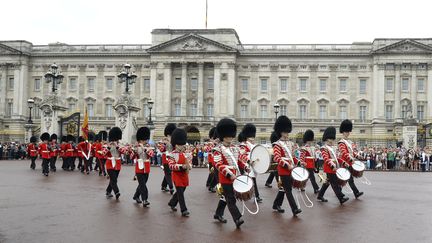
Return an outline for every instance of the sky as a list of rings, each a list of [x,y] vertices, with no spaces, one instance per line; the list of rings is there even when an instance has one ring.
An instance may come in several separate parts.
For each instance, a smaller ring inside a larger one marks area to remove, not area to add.
[[[376,38],[432,38],[431,18],[432,0],[284,0],[208,0],[208,28],[232,28],[236,30],[243,44],[349,44],[353,42],[371,42]],[[151,44],[151,31],[156,28],[187,29],[205,29],[206,0],[130,0],[126,1],[100,0],[3,0],[0,4],[0,19],[1,23],[0,40],[26,40],[34,44],[43,45],[56,42],[71,44]]]

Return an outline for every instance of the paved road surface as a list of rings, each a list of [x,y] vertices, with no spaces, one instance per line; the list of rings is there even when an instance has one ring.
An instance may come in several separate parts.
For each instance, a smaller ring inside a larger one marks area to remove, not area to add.
[[[224,242],[395,242],[432,242],[432,173],[388,172],[370,172],[365,174],[374,183],[370,187],[357,182],[358,186],[365,194],[360,200],[354,200],[352,193],[348,202],[341,207],[330,187],[326,194],[330,202],[324,203],[316,202],[311,187],[307,187],[307,192],[315,204],[313,208],[302,207],[303,211],[298,218],[292,217],[285,198],[283,207],[288,211],[283,214],[274,213],[271,208],[276,191],[275,187],[270,189],[263,187],[267,174],[258,178],[259,188],[264,201],[260,206],[259,215],[244,215],[245,224],[237,231],[227,208],[225,213],[228,223],[222,224],[213,221],[213,214],[217,204],[216,195],[206,191],[205,181],[208,174],[206,169],[195,169],[190,172],[191,186],[186,189],[186,203],[192,215],[188,218],[182,218],[179,212],[173,214],[167,205],[170,195],[160,191],[162,170],[153,166],[148,184],[150,208],[143,208],[135,203],[131,198],[138,182],[132,181],[134,170],[129,166],[124,166],[119,176],[120,200],[106,199],[104,195],[107,180],[94,174],[84,175],[78,172],[63,172],[51,173],[49,177],[42,177],[39,160],[37,171],[29,170],[29,161],[0,161],[0,242]]]

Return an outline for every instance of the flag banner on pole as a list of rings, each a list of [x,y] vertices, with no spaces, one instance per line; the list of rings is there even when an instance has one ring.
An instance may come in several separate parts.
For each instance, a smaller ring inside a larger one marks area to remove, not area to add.
[[[83,134],[82,135],[85,140],[88,140],[88,115],[87,108],[85,109],[84,120],[82,126],[82,128],[81,129]]]

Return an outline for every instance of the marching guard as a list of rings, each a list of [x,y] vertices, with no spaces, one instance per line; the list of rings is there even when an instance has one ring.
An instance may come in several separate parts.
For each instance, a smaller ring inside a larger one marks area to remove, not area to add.
[[[327,180],[322,186],[318,194],[317,200],[324,202],[327,202],[328,200],[324,198],[324,195],[330,184],[335,193],[341,205],[342,204],[350,199],[344,196],[342,189],[337,180],[336,171],[339,166],[339,161],[338,161],[336,153],[332,147],[333,143],[336,138],[336,129],[332,126],[327,128],[324,132],[322,140],[326,143],[320,149],[323,157],[324,163],[324,171],[327,175]]]
[[[216,186],[218,183],[218,173],[216,168],[215,167],[212,150],[216,146],[218,141],[216,131],[216,127],[212,127],[209,132],[209,139],[210,141],[206,144],[205,149],[207,153],[207,157],[209,169],[209,174],[207,179],[206,186],[210,192],[215,193],[216,191]]]
[[[148,201],[148,191],[146,183],[149,177],[150,169],[150,162],[149,158],[154,157],[154,148],[149,145],[148,141],[150,137],[150,129],[146,127],[142,127],[137,130],[136,137],[137,142],[133,149],[133,153],[131,157],[134,159],[135,167],[135,172],[138,182],[138,186],[134,195],[133,198],[137,203],[143,203],[143,207],[146,207],[150,205]]]
[[[271,188],[272,188],[272,183],[274,178],[275,178],[278,185],[280,184],[279,179],[279,177],[277,171],[277,167],[276,165],[275,170],[271,171],[270,172],[265,184],[266,187]],[[271,134],[270,139],[271,145],[272,143],[272,148],[274,148],[274,143],[279,140],[279,136],[273,131]],[[272,158],[271,163],[273,164],[277,164],[274,160],[274,155],[272,155]]]
[[[49,141],[50,137],[49,133],[44,132],[40,137],[41,141],[42,141],[39,146],[39,153],[42,158],[42,171],[43,175],[48,176],[49,174],[49,168],[51,149]]]
[[[171,141],[173,151],[167,155],[167,159],[169,167],[172,172],[172,179],[176,188],[176,192],[172,196],[171,200],[169,201],[168,205],[173,211],[177,211],[176,206],[178,204],[180,205],[181,213],[183,217],[188,217],[190,213],[187,209],[185,201],[184,194],[187,186],[189,186],[189,179],[188,175],[190,170],[192,167],[192,156],[191,151],[187,151],[186,145],[187,135],[184,129],[177,128],[172,132]]]
[[[236,132],[237,128],[236,124],[232,119],[224,118],[217,123],[216,131],[219,137],[220,141],[219,145],[213,149],[215,165],[218,171],[219,179],[223,192],[222,193],[225,198],[220,198],[214,217],[216,219],[220,222],[224,223],[228,222],[223,217],[225,208],[228,204],[228,208],[238,229],[244,222],[242,216],[236,204],[236,199],[234,193],[233,182],[240,174],[240,169],[244,170],[248,172],[246,161],[248,159],[239,154],[239,149],[231,143],[236,136]]]
[[[164,134],[165,138],[160,142],[158,143],[158,147],[161,153],[163,153],[162,156],[162,161],[164,173],[164,177],[162,182],[161,185],[161,190],[165,192],[170,191],[171,195],[172,194],[174,193],[171,174],[171,171],[168,164],[166,157],[172,149],[170,139],[171,141],[171,136],[172,132],[176,129],[176,125],[172,123],[168,123],[164,130]],[[167,187],[168,185],[169,189],[168,191]]]
[[[283,201],[284,193],[287,198],[294,216],[302,212],[298,207],[292,193],[292,181],[291,172],[295,165],[296,165],[297,159],[293,156],[295,147],[293,142],[288,140],[289,134],[292,130],[292,125],[291,121],[288,117],[284,116],[280,116],[276,121],[274,127],[274,131],[280,138],[276,143],[275,141],[273,149],[274,157],[274,161],[278,163],[277,169],[284,191],[278,191],[278,192],[273,204],[273,209],[280,213],[284,213],[286,211],[281,208]]]
[[[340,131],[343,135],[343,138],[338,142],[339,156],[339,160],[341,160],[351,173],[348,183],[352,190],[356,199],[364,193],[359,191],[354,182],[353,171],[352,165],[355,159],[362,160],[364,158],[355,152],[352,145],[352,141],[348,139],[350,134],[352,131],[353,125],[350,120],[343,120],[340,126]]]
[[[58,138],[56,134],[52,134],[50,138],[51,141],[50,144],[51,149],[50,154],[50,170],[54,172],[56,172],[56,162],[58,154],[60,150],[60,148],[57,142],[57,138]]]
[[[301,148],[300,153],[300,161],[306,163],[306,168],[309,173],[309,178],[313,187],[315,195],[319,192],[319,187],[315,179],[315,173],[317,172],[316,165],[316,161],[314,148],[311,144],[314,140],[314,132],[311,130],[306,130],[303,136],[303,140],[304,146]]]
[[[120,146],[119,141],[122,137],[122,130],[118,127],[112,127],[108,135],[109,143],[107,147],[104,152],[107,157],[106,163],[106,167],[109,177],[109,183],[106,189],[106,197],[109,198],[113,197],[112,192],[113,190],[118,201],[120,194],[119,189],[117,183],[117,179],[119,175],[121,168],[121,154],[125,152],[125,148]]]
[[[30,139],[30,142],[27,147],[27,152],[31,160],[31,163],[30,168],[34,170],[36,166],[35,161],[37,159],[38,153],[38,148],[36,142],[37,142],[37,138],[34,136],[33,135]]]

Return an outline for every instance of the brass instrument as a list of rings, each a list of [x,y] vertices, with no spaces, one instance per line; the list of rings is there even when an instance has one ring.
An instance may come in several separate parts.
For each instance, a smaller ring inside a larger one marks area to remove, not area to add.
[[[224,192],[221,184],[222,183],[218,183],[216,186],[216,191],[217,195],[221,197],[221,195],[222,197]]]

